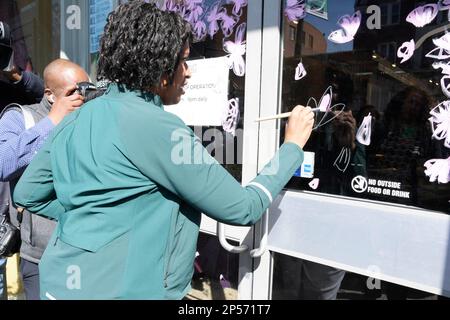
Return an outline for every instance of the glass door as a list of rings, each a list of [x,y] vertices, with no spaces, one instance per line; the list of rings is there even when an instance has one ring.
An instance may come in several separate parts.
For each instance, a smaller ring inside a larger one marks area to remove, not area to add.
[[[267,93],[278,99],[277,104],[260,107],[264,116],[289,111],[298,104],[317,108],[315,129],[305,149],[305,162],[270,209],[268,228],[268,249],[254,269],[253,299],[312,299],[357,298],[398,299],[450,294],[448,250],[449,218],[449,162],[450,151],[445,132],[450,128],[443,120],[447,114],[449,96],[447,66],[450,56],[442,44],[446,39],[448,8],[433,1],[330,1],[284,1],[274,1],[264,7],[264,21],[277,26],[274,34],[263,32],[263,43],[273,43],[272,47],[263,52],[262,97]],[[259,153],[272,153],[278,136],[283,137],[284,120],[260,128]],[[280,135],[264,134],[274,128],[280,131]],[[277,46],[275,33],[283,46]],[[272,54],[271,62],[263,60]]]
[[[256,155],[258,146],[257,141],[257,125],[251,120],[257,118],[259,111],[259,96],[261,24],[262,7],[259,1],[236,1],[216,0],[194,1],[168,1],[157,1],[161,9],[179,12],[191,25],[194,36],[189,63],[192,74],[184,96],[178,105],[164,108],[168,111],[175,113],[189,125],[210,153],[221,164],[240,182],[244,184],[255,176],[257,171]],[[252,288],[247,281],[251,281],[252,261],[248,253],[253,247],[253,232],[251,228],[224,226],[203,215],[194,274],[193,288],[188,297],[192,299],[224,299],[231,300],[250,296],[247,291]]]

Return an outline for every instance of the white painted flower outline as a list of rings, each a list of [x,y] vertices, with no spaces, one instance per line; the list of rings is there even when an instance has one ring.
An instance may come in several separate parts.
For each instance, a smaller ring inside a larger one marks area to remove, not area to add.
[[[413,38],[412,40],[405,42],[402,45],[398,50],[397,53],[398,58],[400,58],[402,59],[400,63],[403,63],[407,61],[414,55],[415,47],[415,42]]]
[[[356,137],[357,141],[363,145],[368,146],[371,144],[372,121],[372,116],[370,112],[369,115],[365,117],[364,118],[360,127],[357,132]]]
[[[448,100],[441,103],[432,110],[430,112],[431,117],[429,119],[431,126],[433,134],[432,135],[433,138],[439,140],[444,140],[444,146],[450,149],[450,101]]]
[[[425,169],[424,174],[429,177],[431,183],[436,182],[445,184],[450,181],[449,172],[450,174],[450,158],[447,159],[436,159],[428,160],[424,165]]]
[[[300,62],[297,67],[295,73],[295,77],[294,77],[296,81],[303,79],[307,74],[307,72],[302,62]]]
[[[245,72],[245,63],[244,56],[246,52],[246,41],[244,40],[246,28],[246,23],[243,23],[237,27],[235,34],[235,41],[225,41],[223,47],[224,51],[228,53],[228,60],[229,66],[237,76],[244,76]]]

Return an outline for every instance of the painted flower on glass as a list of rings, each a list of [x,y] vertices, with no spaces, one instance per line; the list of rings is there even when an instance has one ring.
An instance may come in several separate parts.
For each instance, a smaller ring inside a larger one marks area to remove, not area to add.
[[[430,113],[431,117],[429,119],[432,129],[433,133],[432,137],[438,140],[445,140],[444,143],[445,147],[450,148],[450,132],[449,134],[450,126],[450,101],[444,101],[433,109]]]
[[[295,79],[296,81],[300,80],[306,76],[307,74],[307,72],[302,62],[300,62],[297,67],[296,70],[295,75]]]
[[[364,118],[360,127],[357,132],[356,137],[357,141],[363,145],[368,146],[371,144],[371,139],[372,121],[372,117],[370,113],[369,114],[369,115]]]
[[[449,174],[450,172],[450,158],[446,159],[434,159],[427,161],[423,166],[427,169],[424,171],[425,175],[429,177],[431,183],[432,182],[436,182],[444,184],[449,182],[450,180]]]
[[[229,105],[226,116],[223,122],[222,121],[223,130],[235,136],[235,133],[237,126],[239,118],[239,100],[238,98],[234,98],[230,100],[229,101]]]
[[[228,53],[228,58],[230,69],[232,69],[234,73],[238,76],[243,76],[245,73],[245,68],[246,64],[245,63],[244,56],[246,52],[246,41],[244,40],[246,29],[246,23],[242,23],[236,30],[235,35],[235,41],[225,41],[223,47],[224,51]]]
[[[242,12],[242,8],[248,5],[248,0],[231,0],[234,4],[232,11],[235,16],[241,16]]]
[[[403,63],[407,61],[414,55],[415,47],[415,42],[413,38],[412,40],[403,43],[401,47],[398,49],[397,54],[398,58],[400,58],[402,59],[400,63]]]
[[[298,21],[305,18],[306,14],[306,5],[305,0],[286,0],[286,4],[284,13],[291,22]]]
[[[356,11],[353,15],[344,15],[338,20],[338,24],[341,28],[331,33],[328,38],[331,41],[338,44],[341,44],[349,42],[353,40],[361,24],[362,16],[360,11]]]
[[[410,12],[406,19],[406,21],[412,23],[415,27],[419,27],[420,28],[425,26],[432,22],[436,17],[439,11],[438,5],[436,4],[425,4],[427,5],[420,6]]]

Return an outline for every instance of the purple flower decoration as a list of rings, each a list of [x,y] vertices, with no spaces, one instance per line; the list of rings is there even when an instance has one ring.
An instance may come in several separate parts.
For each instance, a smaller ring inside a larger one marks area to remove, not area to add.
[[[164,8],[163,10],[171,12],[178,12],[178,6],[175,1],[176,0],[166,0],[165,3],[166,4],[162,7]]]
[[[243,7],[247,6],[248,2],[248,0],[232,0],[233,3],[234,1],[234,6],[232,11],[235,16],[239,16],[240,17],[242,13],[241,10]]]
[[[438,6],[439,10],[443,11],[448,10],[450,9],[450,0],[441,0],[438,2]]]
[[[222,21],[221,26],[224,37],[229,37],[233,32],[233,30],[238,20],[237,18],[233,16],[229,16],[224,12],[220,14],[220,18]]]
[[[207,16],[208,26],[208,33],[212,39],[219,29],[219,24],[218,22],[223,14],[226,14],[226,9],[222,7],[221,7],[219,3],[218,5],[214,6],[208,14]]]
[[[192,24],[196,23],[202,15],[203,13],[203,9],[201,6],[197,6],[189,10],[189,13],[187,18],[186,20]]]
[[[206,36],[207,30],[206,24],[203,21],[199,20],[193,24],[193,33],[196,41],[200,41]]]
[[[432,22],[436,17],[439,11],[438,5],[436,4],[426,4],[428,5],[420,6],[418,7],[409,13],[406,19],[407,22],[411,23],[416,27],[420,28],[425,26]]]
[[[306,5],[305,0],[286,0],[286,4],[284,13],[291,22],[296,21],[303,19],[306,15]]]
[[[204,0],[185,0],[185,5],[188,10],[192,10],[197,6],[201,6],[201,5],[203,1]]]
[[[338,21],[338,25],[342,28],[334,31],[329,35],[328,39],[334,43],[341,44],[349,42],[353,40],[361,24],[362,15],[359,10],[352,15],[345,15],[341,17]]]

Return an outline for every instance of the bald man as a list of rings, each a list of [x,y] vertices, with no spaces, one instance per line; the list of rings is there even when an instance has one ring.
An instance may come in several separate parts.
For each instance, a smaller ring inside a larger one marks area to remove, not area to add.
[[[54,127],[60,123],[65,116],[79,108],[83,103],[83,97],[76,92],[76,83],[90,81],[87,73],[78,65],[67,60],[59,59],[49,64],[44,71],[44,82],[45,86],[44,97],[40,103],[26,106],[12,105],[6,107],[0,115],[0,181],[8,182],[12,191],[23,172],[45,141]],[[20,225],[22,242],[20,250],[21,262],[20,266],[25,289],[26,298],[30,300],[39,300],[39,281],[38,264],[54,228],[54,222],[36,215],[32,215],[26,211],[18,215],[16,209],[11,206],[11,200],[9,212],[11,219],[14,223],[16,217],[22,221]]]

